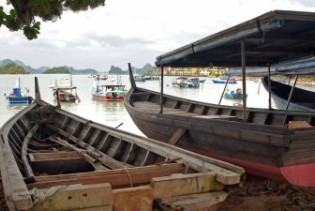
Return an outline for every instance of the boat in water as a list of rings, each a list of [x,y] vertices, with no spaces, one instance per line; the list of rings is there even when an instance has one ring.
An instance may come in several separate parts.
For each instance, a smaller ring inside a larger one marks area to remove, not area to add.
[[[32,101],[32,97],[29,95],[29,91],[26,87],[25,92],[22,92],[20,84],[20,79],[18,79],[14,88],[12,88],[12,92],[8,94],[5,94],[5,97],[9,105],[27,105]]]
[[[237,82],[235,78],[231,78],[227,79],[223,78],[214,78],[210,80],[213,82],[211,83],[218,84],[226,84],[224,83],[233,84],[237,84]]]
[[[59,106],[54,106],[41,100],[37,78],[35,78],[35,100],[5,123],[0,130],[1,137],[0,148],[0,156],[1,176],[6,203],[10,211],[17,210],[160,210],[180,208],[182,210],[207,209],[217,205],[224,201],[227,195],[223,187],[238,185],[244,174],[244,169],[240,167],[218,160],[206,157],[141,136],[96,123],[61,109]]]
[[[311,111],[279,110],[268,108],[247,108],[246,97],[243,97],[241,107],[206,103],[168,95],[164,94],[162,85],[160,92],[137,87],[132,80],[132,71],[129,67],[130,78],[132,87],[127,94],[124,103],[127,110],[136,125],[147,137],[210,157],[220,159],[244,167],[247,173],[271,179],[285,181],[295,185],[306,187],[315,187],[315,112]],[[161,76],[163,76],[163,67],[179,68],[184,67],[206,67],[210,64],[219,67],[233,67],[242,71],[242,90],[246,95],[246,78],[250,70],[257,71],[258,69],[249,67],[262,67],[264,75],[273,74],[291,75],[304,74],[314,74],[315,61],[307,64],[303,62],[299,65],[291,63],[305,57],[314,57],[312,52],[315,47],[313,35],[315,24],[315,13],[296,11],[287,11],[276,10],[267,13],[250,20],[157,57],[156,66],[161,68]],[[279,37],[285,37],[290,33],[290,39],[278,41]],[[160,82],[163,85],[163,77]]]
[[[101,84],[99,80],[95,80],[93,86],[91,93],[92,95],[92,99],[96,100],[105,101],[123,101],[124,98],[127,92],[127,91],[125,87],[127,86],[123,85],[120,77],[117,77],[117,81],[116,81],[112,78],[108,78],[106,82]]]
[[[54,84],[52,84],[49,86],[53,91],[53,95],[56,101],[63,102],[71,102],[69,103],[79,102],[80,100],[80,99],[77,93],[77,87],[73,86],[72,77],[72,76],[71,73],[69,78],[63,78],[59,81],[55,80]]]
[[[242,100],[244,95],[243,90],[240,88],[236,88],[238,89],[227,89],[225,93],[224,92],[224,97],[225,99],[238,100]],[[247,95],[246,96],[247,98]]]
[[[281,109],[285,109],[288,107],[289,110],[310,111],[315,111],[315,92],[293,86],[281,82],[273,81],[275,80],[270,80],[271,84],[271,97],[276,107]],[[261,81],[262,81],[263,86],[268,92],[268,77],[263,77]],[[290,95],[291,91],[292,93],[290,97]]]
[[[186,88],[199,88],[200,84],[199,78],[190,78],[183,76],[179,77],[178,77],[172,81],[172,85],[173,87]]]

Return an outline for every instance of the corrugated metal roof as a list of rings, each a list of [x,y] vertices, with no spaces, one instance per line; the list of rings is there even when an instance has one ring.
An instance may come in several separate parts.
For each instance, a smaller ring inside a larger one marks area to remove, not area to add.
[[[250,20],[209,36],[157,57],[156,62],[156,66],[189,67],[201,67],[214,66],[237,67],[241,67],[241,41],[243,40],[245,44],[246,62],[246,66],[264,66],[276,64],[288,60],[293,60],[313,56],[315,51],[315,13],[311,12],[289,11],[277,10],[269,12]]]

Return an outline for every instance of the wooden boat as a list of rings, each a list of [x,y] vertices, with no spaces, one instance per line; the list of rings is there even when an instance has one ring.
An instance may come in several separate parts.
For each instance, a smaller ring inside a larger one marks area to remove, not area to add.
[[[32,97],[29,95],[28,90],[27,88],[26,93],[22,93],[20,84],[20,80],[19,78],[16,82],[16,86],[12,89],[12,92],[7,95],[5,95],[6,99],[7,100],[9,105],[25,105],[29,104],[32,100]]]
[[[53,87],[53,94],[56,100],[59,98],[59,101],[62,102],[73,102],[80,101],[80,99],[77,93],[77,87],[73,86],[69,87]]]
[[[236,90],[232,89],[234,90],[228,90],[224,93],[224,97],[225,99],[238,100],[242,100],[243,98],[244,93],[243,92],[241,88],[237,88]]]
[[[164,206],[188,208],[208,208],[225,200],[227,194],[223,191],[224,185],[234,185],[238,184],[244,172],[242,168],[217,160],[205,157],[137,135],[122,131],[118,129],[98,124],[53,106],[41,100],[36,77],[36,97],[35,101],[6,122],[1,129],[0,157],[1,175],[5,197],[9,210],[152,210],[154,202],[163,208]]]
[[[125,85],[112,84],[108,84],[106,85],[97,85],[92,91],[92,97],[94,100],[109,101],[123,101],[124,96],[126,95],[127,91],[125,88]]]
[[[315,112],[315,93],[301,88],[295,87],[279,82],[271,80],[271,96],[277,108],[284,109],[286,109],[287,106],[289,110],[311,111]],[[268,90],[268,77],[263,77],[262,79],[262,83],[265,89]],[[293,90],[291,97],[290,97],[291,90]],[[288,102],[289,96],[290,100]]]
[[[75,102],[80,101],[80,99],[77,93],[77,87],[75,86],[73,86],[72,79],[72,74],[70,74],[69,78],[61,78],[63,79],[59,82],[56,80],[54,84],[49,86],[53,91],[53,95],[55,99],[55,100],[59,100],[61,102],[71,102],[71,103]]]
[[[161,93],[137,87],[132,81],[132,89],[128,92],[124,102],[127,110],[134,122],[145,135],[154,139],[211,157],[220,159],[244,167],[247,173],[278,180],[284,180],[296,185],[310,187],[315,187],[315,127],[315,112],[250,108],[246,107],[246,96],[242,101],[242,107],[237,107],[204,103],[163,94],[163,78],[161,78]],[[289,63],[285,65],[281,62],[288,60],[292,61],[307,57],[313,57],[312,51],[315,47],[313,36],[315,24],[315,13],[292,11],[271,11],[258,17],[179,48],[157,57],[156,65],[161,68],[161,76],[163,76],[163,67],[206,67],[210,65],[224,67],[234,67],[242,71],[242,90],[246,94],[246,83],[247,67],[264,67],[264,74],[268,76],[269,73],[295,75],[300,74],[314,74],[314,58],[310,64],[293,65]],[[289,33],[291,38],[278,41],[277,39],[286,37]],[[130,75],[132,75],[131,69],[129,68]]]
[[[231,78],[227,80],[228,79],[217,78],[213,78],[212,80],[211,78],[212,83],[217,84],[225,84],[228,80],[228,84],[235,84],[238,82],[233,78]]]

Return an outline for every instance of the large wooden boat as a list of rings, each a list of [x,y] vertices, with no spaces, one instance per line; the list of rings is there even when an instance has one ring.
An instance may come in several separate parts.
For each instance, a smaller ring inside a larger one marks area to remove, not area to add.
[[[258,17],[165,54],[157,57],[156,65],[161,67],[161,76],[163,76],[163,67],[193,67],[224,66],[242,70],[242,88],[244,93],[242,101],[242,107],[236,107],[204,103],[163,94],[163,77],[161,83],[161,93],[137,87],[130,76],[132,86],[125,99],[125,107],[138,128],[146,135],[151,138],[214,158],[218,158],[244,167],[248,173],[279,180],[285,180],[296,185],[311,187],[315,187],[315,116],[315,112],[250,108],[246,107],[246,76],[248,67],[265,67],[262,74],[309,74],[314,72],[314,62],[309,65],[283,65],[282,61],[289,60],[293,61],[308,56],[313,57],[315,26],[315,13],[288,11],[272,11]],[[131,69],[129,68],[130,75],[132,75]]]
[[[221,161],[205,157],[140,136],[96,123],[80,117],[53,106],[41,100],[36,77],[36,98],[33,102],[5,123],[1,129],[0,154],[1,175],[5,197],[9,210],[152,210],[179,209],[192,210],[209,208],[217,205],[225,199],[227,195],[223,188],[227,185],[235,185],[239,183],[244,170],[234,165]]]
[[[271,96],[276,107],[283,109],[286,109],[288,106],[288,109],[292,110],[311,111],[315,112],[315,93],[311,91],[301,88],[300,88],[280,82],[275,81],[271,79]],[[262,83],[265,89],[268,90],[268,77],[263,77],[262,79]],[[292,93],[291,95],[290,97],[290,93]]]

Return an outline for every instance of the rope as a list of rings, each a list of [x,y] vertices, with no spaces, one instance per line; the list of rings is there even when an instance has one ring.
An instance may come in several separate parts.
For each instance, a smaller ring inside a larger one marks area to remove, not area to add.
[[[126,168],[122,168],[126,173],[128,177],[131,189],[133,186],[133,182],[130,174]]]
[[[33,201],[33,205],[35,205],[37,203],[44,201],[55,194],[57,191],[65,189],[68,186],[62,185],[58,186],[55,186],[45,190],[39,190],[36,188],[32,189],[30,192],[23,194],[19,194],[22,196],[28,195],[32,197]]]

